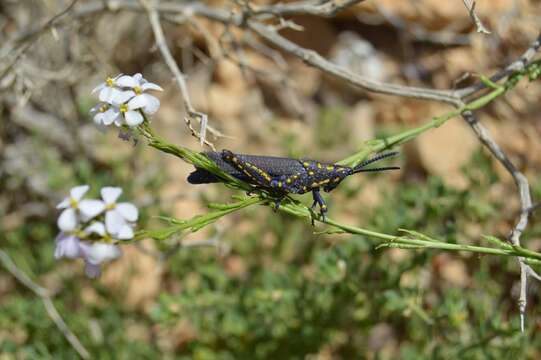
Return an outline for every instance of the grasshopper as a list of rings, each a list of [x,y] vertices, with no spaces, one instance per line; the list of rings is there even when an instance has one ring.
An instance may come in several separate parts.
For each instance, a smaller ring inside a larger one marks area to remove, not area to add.
[[[278,209],[282,199],[289,194],[303,194],[311,191],[313,196],[312,210],[319,204],[321,218],[326,221],[327,206],[320,193],[320,189],[329,192],[336,188],[347,176],[362,172],[375,172],[400,169],[396,166],[371,168],[364,168],[368,165],[398,154],[398,152],[386,152],[366,160],[354,167],[350,167],[308,159],[297,159],[281,157],[237,154],[225,149],[220,152],[204,152],[206,156],[216,163],[220,169],[238,179],[254,186],[255,189],[262,189],[266,191],[274,198]],[[187,179],[190,184],[201,184],[221,182],[219,177],[203,169],[196,167],[195,171],[190,174]]]

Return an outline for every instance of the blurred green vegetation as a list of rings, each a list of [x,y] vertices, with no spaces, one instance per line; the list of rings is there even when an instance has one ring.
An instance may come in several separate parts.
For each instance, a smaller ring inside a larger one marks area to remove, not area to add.
[[[222,234],[223,241],[231,245],[230,252],[221,257],[211,248],[180,249],[165,260],[160,295],[149,308],[135,310],[125,306],[122,289],[106,287],[102,282],[85,279],[82,273],[61,270],[68,262],[57,263],[52,257],[56,231],[53,215],[47,220],[29,221],[10,231],[1,231],[3,247],[22,270],[41,283],[53,284],[57,292],[54,301],[69,326],[96,359],[146,358],[245,359],[306,358],[307,354],[344,358],[403,359],[433,358],[437,359],[538,358],[541,341],[535,314],[539,298],[536,291],[529,294],[530,310],[525,334],[519,333],[519,321],[513,287],[517,279],[516,259],[453,253],[445,256],[435,251],[375,250],[376,241],[362,236],[314,235],[312,226],[259,206],[256,211],[245,211],[235,215],[252,226],[240,237],[233,225]],[[399,228],[418,229],[451,242],[472,241],[462,231],[469,226],[479,227],[478,234],[491,233],[506,200],[492,201],[488,198],[488,185],[500,180],[484,154],[478,151],[463,171],[472,185],[468,190],[449,189],[440,178],[431,176],[421,182],[407,179],[393,184],[375,208],[365,208],[357,203],[356,221],[366,227],[380,232],[392,232]],[[76,354],[46,314],[40,299],[18,284],[5,272],[0,272],[0,283],[11,289],[0,301],[0,351],[4,358],[75,358]],[[47,165],[53,190],[63,191],[71,184],[90,183],[93,191],[106,184],[122,185],[127,199],[143,187],[147,193],[157,192],[165,178],[158,172],[136,185],[126,168],[130,159],[115,162],[106,166],[93,164],[82,156],[67,163],[51,161]],[[356,200],[365,185],[382,177],[364,178],[360,183],[347,184],[329,196],[332,211],[339,212]],[[442,278],[440,271],[449,262],[463,266],[468,280],[454,283]],[[148,226],[149,214],[161,214],[169,211],[154,203],[142,208],[142,227]],[[95,299],[82,301],[83,293],[92,288]],[[541,227],[533,225],[527,236],[541,235]],[[231,271],[228,263],[231,259],[241,264],[239,271]],[[541,184],[533,184],[534,191],[540,192]],[[168,244],[159,244],[160,249],[167,250]],[[232,191],[220,196],[226,200]],[[262,227],[265,218],[270,225]]]

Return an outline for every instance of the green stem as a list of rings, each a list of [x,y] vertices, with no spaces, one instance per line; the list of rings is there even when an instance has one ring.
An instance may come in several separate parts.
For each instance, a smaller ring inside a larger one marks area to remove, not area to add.
[[[337,229],[341,232],[366,236],[384,241],[379,247],[395,247],[407,249],[436,249],[450,251],[463,251],[475,253],[505,256],[519,256],[525,258],[528,263],[541,265],[541,254],[518,246],[512,246],[494,237],[484,237],[498,247],[493,248],[473,245],[448,243],[411,230],[404,230],[405,236],[391,235],[340,223],[328,218],[325,223]],[[526,74],[531,74],[533,70],[528,69],[511,75],[503,85],[490,84],[493,90],[463,106],[444,115],[437,117],[418,127],[387,138],[369,141],[358,152],[338,163],[344,165],[355,166],[363,160],[371,153],[380,151],[406,142],[429,130],[440,126],[450,119],[460,115],[466,111],[472,111],[482,108],[515,86],[519,79]],[[236,203],[211,205],[214,211],[185,220],[169,219],[171,226],[160,230],[138,232],[136,240],[148,236],[158,239],[163,239],[180,233],[188,229],[193,232],[213,223],[223,216],[252,205],[270,203],[267,194],[263,191],[257,196],[242,199]],[[202,153],[195,152],[187,148],[168,143],[155,135],[145,116],[145,121],[138,128],[139,133],[147,139],[149,146],[178,157],[194,166],[207,170],[223,179],[226,185],[238,189],[253,190],[251,186],[222,171],[217,165]],[[281,211],[310,221],[316,220],[316,216],[309,208],[290,198],[286,198],[280,207]],[[541,74],[541,70],[536,67],[535,78]],[[536,61],[529,66],[540,66]]]

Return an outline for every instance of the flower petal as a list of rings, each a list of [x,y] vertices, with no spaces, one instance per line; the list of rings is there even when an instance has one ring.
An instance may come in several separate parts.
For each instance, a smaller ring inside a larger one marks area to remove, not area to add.
[[[147,104],[143,109],[144,112],[151,115],[155,113],[159,109],[160,105],[160,101],[155,97],[151,95],[145,94]]]
[[[132,204],[127,202],[122,202],[124,203],[119,203],[116,205],[116,209],[124,219],[130,222],[134,222],[137,220],[138,216],[138,210],[136,206]]]
[[[93,121],[98,125],[102,125],[104,124],[104,120],[105,116],[104,113],[99,112],[93,117]]]
[[[85,272],[86,276],[93,279],[99,277],[101,274],[101,269],[99,265],[92,264],[88,262],[85,262]]]
[[[76,201],[79,201],[89,189],[89,186],[87,185],[80,185],[82,186],[77,186],[71,189],[70,194],[72,199]]]
[[[128,111],[125,113],[125,117],[126,123],[130,126],[136,126],[142,123],[144,120],[143,116],[137,111]]]
[[[124,219],[120,214],[120,213],[115,210],[110,210],[106,212],[105,219],[105,223],[107,232],[114,236],[115,236],[119,233],[122,228],[126,223]]]
[[[118,127],[122,127],[124,124],[125,123],[123,118],[120,116],[115,119],[114,124]],[[118,136],[121,138],[123,138],[120,135]]]
[[[115,89],[108,86],[104,86],[100,91],[98,97],[100,101],[104,102],[111,103],[111,99],[115,90],[117,91],[119,91]]]
[[[122,255],[119,247],[115,245],[102,242],[94,242],[87,246],[84,247],[84,257],[87,262],[92,264],[97,265],[103,262],[110,261],[117,258]]]
[[[58,259],[64,257],[72,259],[76,258],[81,256],[81,250],[79,245],[80,241],[78,238],[72,235],[68,235],[62,232],[57,235],[56,241],[56,245],[54,255],[55,259]]]
[[[128,75],[124,75],[120,77],[114,82],[119,86],[124,87],[133,88],[138,85],[138,83],[134,78],[134,77]]]
[[[122,188],[118,187],[103,187],[101,190],[101,195],[106,204],[114,204],[118,198],[119,198],[122,193]]]
[[[143,94],[133,97],[128,103],[128,108],[129,110],[133,110],[141,108],[147,105],[147,100],[144,94]]]
[[[137,80],[137,84],[139,85],[144,82],[146,82],[146,81],[143,77],[141,73],[136,73],[133,77],[136,82]]]
[[[114,90],[116,91],[114,95],[112,96],[111,101],[112,104],[118,106],[122,104],[127,102],[130,99],[135,96],[135,92],[134,92],[130,90],[126,91]]]
[[[126,224],[119,230],[119,231],[117,235],[115,236],[120,240],[126,240],[131,239],[134,237],[134,233],[132,228],[130,225]]]
[[[57,224],[60,230],[65,232],[69,232],[75,230],[78,224],[78,220],[76,212],[76,210],[72,208],[66,208],[60,215],[57,221]]]
[[[84,218],[85,222],[93,218],[101,213],[105,210],[105,203],[100,200],[88,199],[90,200],[82,200],[79,204],[79,209]]]
[[[120,113],[119,109],[115,108],[110,108],[104,113],[103,114],[103,121],[102,121],[104,125],[109,125],[113,123],[113,121],[114,121],[120,117]]]
[[[97,234],[101,236],[104,236],[105,234],[105,226],[103,223],[98,221],[93,223],[84,229],[85,232],[89,234],[93,234],[91,233]]]
[[[62,209],[70,207],[70,199],[69,197],[65,197],[56,207],[58,209]]]
[[[99,91],[105,87],[106,87],[106,83],[104,82],[100,84],[94,88],[91,92],[91,94],[93,94]]]
[[[162,88],[158,85],[154,83],[147,82],[147,83],[142,84],[141,88],[143,91],[150,90],[154,90],[163,91],[163,88]]]

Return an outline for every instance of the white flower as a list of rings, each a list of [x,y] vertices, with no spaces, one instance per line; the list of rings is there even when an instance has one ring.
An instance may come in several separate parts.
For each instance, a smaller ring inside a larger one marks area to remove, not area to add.
[[[116,120],[120,118],[120,112],[118,108],[111,105],[111,104],[101,102],[91,108],[90,112],[93,117],[93,121],[99,126],[107,126],[112,124]]]
[[[112,103],[120,94],[122,92],[117,86],[117,80],[123,75],[120,74],[113,78],[108,77],[105,82],[99,85],[92,90],[92,94],[99,92],[98,97],[100,101],[108,103]]]
[[[75,236],[76,235],[60,232],[57,236],[55,240],[56,244],[54,255],[55,259],[59,259],[63,257],[72,259],[76,258],[81,257],[80,239]]]
[[[155,90],[164,91],[161,87],[144,79],[140,73],[138,73],[132,76],[120,74],[113,78],[107,78],[106,81],[95,88],[92,93],[99,92],[100,103],[91,109],[91,113],[95,123],[102,127],[110,125],[113,123],[118,126],[125,124],[131,127],[137,126],[143,122],[144,118],[140,111],[150,115],[153,114],[159,109],[160,103],[158,99],[151,95],[144,93],[147,90]]]
[[[75,230],[81,220],[87,221],[102,213],[106,206],[100,200],[81,200],[90,187],[87,185],[83,185],[72,188],[70,192],[70,196],[61,201],[57,206],[58,209],[64,209],[57,220],[57,224],[60,230],[64,232],[70,232]]]
[[[122,104],[119,109],[121,114],[123,115],[123,118],[128,126],[132,127],[136,126],[140,124],[144,121],[144,119],[141,113],[135,108],[130,107],[129,103],[127,104]]]
[[[78,186],[71,189],[69,198],[67,197],[57,205],[57,209],[65,209],[60,215],[57,221],[57,224],[60,230],[67,232],[72,231],[78,226],[79,220],[78,214],[77,210],[79,209],[79,202],[87,191],[88,191],[89,187],[88,185],[81,185],[83,186]]]
[[[122,193],[122,189],[117,187],[105,187],[101,189],[102,200],[104,200],[106,212],[105,215],[105,225],[107,232],[116,238],[122,240],[133,238],[133,229],[131,224],[137,220],[138,216],[138,209],[133,204],[126,202],[120,203],[116,203],[116,201]]]
[[[105,237],[106,233],[104,224],[103,223],[98,221],[99,222],[94,222],[84,229],[84,232],[88,234],[97,234],[103,237]]]
[[[102,242],[92,242],[80,241],[81,254],[85,261],[85,272],[88,277],[95,278],[101,274],[100,264],[104,262],[108,262],[121,256],[122,253],[119,247],[115,245]]]
[[[135,96],[127,103],[130,110],[141,109],[147,114],[154,114],[159,109],[160,103],[157,98],[144,92],[148,90],[153,90],[164,91],[159,85],[149,82],[140,75],[142,74],[138,73],[133,76],[124,75],[118,78],[117,83],[120,86],[133,90]]]

